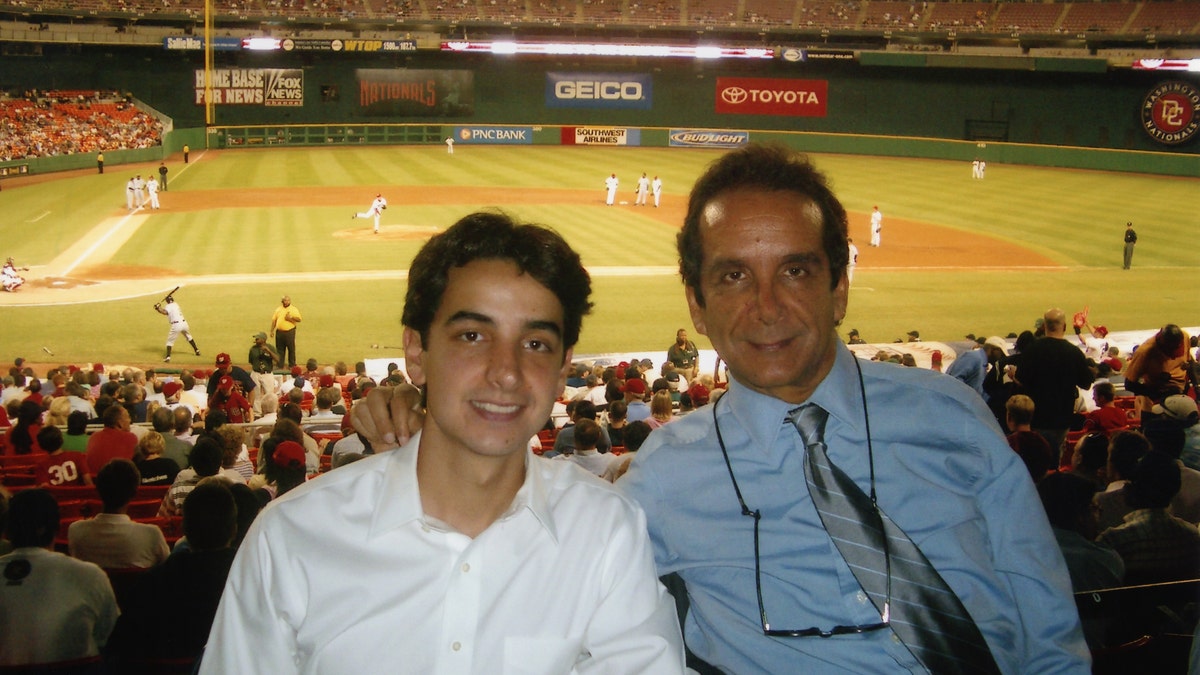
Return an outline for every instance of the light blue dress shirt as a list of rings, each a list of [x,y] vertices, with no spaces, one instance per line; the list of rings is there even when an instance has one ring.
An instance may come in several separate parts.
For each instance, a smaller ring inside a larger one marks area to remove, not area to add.
[[[982,349],[974,349],[956,357],[946,371],[947,374],[960,380],[975,390],[981,397],[985,396],[983,385],[987,369],[987,352]]]
[[[919,546],[970,611],[1004,673],[1088,673],[1090,661],[1071,591],[1068,573],[1027,470],[999,433],[983,400],[956,380],[927,370],[863,361],[879,505]],[[925,672],[921,665],[889,630],[827,638],[775,638],[762,635],[755,592],[753,519],[742,515],[716,436],[712,404],[652,433],[628,472],[617,484],[645,508],[659,574],[678,572],[686,582],[691,605],[684,631],[687,644],[698,657],[732,674]],[[822,526],[805,486],[803,449],[796,430],[784,420],[791,405],[733,383],[716,405],[721,433],[748,508],[761,510],[760,539],[763,601],[773,629],[799,629],[879,622],[880,618]],[[829,413],[825,436],[831,459],[865,490],[868,486],[867,432],[854,355],[839,345],[834,367],[810,398]]]

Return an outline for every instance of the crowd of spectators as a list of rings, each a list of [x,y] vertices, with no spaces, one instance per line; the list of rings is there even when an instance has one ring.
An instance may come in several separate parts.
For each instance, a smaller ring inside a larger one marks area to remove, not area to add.
[[[222,353],[213,368],[166,374],[132,368],[107,369],[102,365],[53,367],[41,377],[18,358],[0,388],[0,427],[7,427],[2,455],[45,455],[34,482],[7,488],[18,494],[8,543],[0,541],[0,552],[60,549],[109,569],[133,567],[152,569],[123,593],[122,618],[114,623],[116,596],[88,568],[64,564],[53,568],[92,604],[86,639],[23,655],[0,653],[0,665],[10,665],[35,654],[68,658],[95,657],[104,649],[112,664],[146,657],[138,633],[155,631],[155,657],[188,659],[197,653],[212,617],[236,546],[262,505],[322,473],[373,454],[369,441],[356,433],[351,408],[376,385],[405,385],[404,372],[393,363],[379,382],[367,375],[365,364],[307,365],[274,373],[272,391],[263,391]],[[987,358],[954,360],[981,370],[985,382],[962,393],[982,396],[997,413],[997,427],[1030,470],[1078,591],[1194,578],[1200,566],[1200,418],[1186,380],[1182,389],[1132,387],[1148,399],[1135,406],[1122,376],[1159,346],[1175,354],[1173,339],[1189,337],[1170,324],[1130,355],[1076,334],[1080,352],[1090,347],[1109,358],[1087,362],[1095,378],[1090,388],[1074,387],[1073,426],[1057,449],[1033,426],[1035,403],[1019,379],[1030,372],[1024,355],[1036,351],[1037,340],[1072,339],[1054,332],[1061,311],[1053,310],[1012,344],[1002,338],[970,339]],[[722,372],[700,373],[685,332],[680,331],[675,357],[656,365],[651,359],[575,363],[554,415],[529,446],[544,457],[576,463],[605,481],[620,481],[642,441],[655,429],[717,399],[728,384]],[[104,506],[101,514],[71,523],[69,542],[63,542],[55,498],[34,494],[68,484],[95,487]],[[169,580],[190,575],[204,580],[181,601],[189,613],[180,630],[153,623],[153,598]],[[157,519],[136,523],[127,512],[140,487],[155,483],[165,487]],[[217,401],[230,386],[254,405],[244,424],[231,424]],[[181,517],[184,535],[169,553],[154,523]],[[1197,343],[1191,338],[1176,360],[1194,371]],[[27,622],[70,621],[57,612],[32,612]],[[919,367],[898,355],[881,350],[875,359],[896,362],[895,367]],[[83,436],[84,452],[63,450],[64,437]],[[1091,626],[1088,639],[1104,645],[1103,630]],[[73,475],[64,469],[64,458],[78,457]],[[921,338],[914,329],[905,343],[913,347]],[[947,377],[974,378],[950,368]]]
[[[162,122],[139,108],[124,95],[111,91],[29,91],[20,95],[0,97],[0,161],[153,147],[161,144],[164,130]]]
[[[328,18],[400,21],[571,23],[579,18],[584,22],[629,25],[779,26],[796,29],[1053,33],[1078,32],[1187,34],[1196,32],[1198,11],[1188,3],[1136,3],[906,2],[847,0],[768,1],[755,3],[720,0],[694,0],[686,4],[664,0],[617,2],[602,0],[536,0],[529,2],[490,0],[478,4],[464,0],[433,0],[423,3],[406,0],[266,0],[260,3],[243,0],[220,0],[212,4],[217,17],[263,17]],[[196,0],[89,0],[90,9],[98,13],[176,15],[193,19],[203,18],[204,4]],[[62,0],[10,0],[6,4],[36,11],[71,10],[74,4]],[[1116,13],[1096,5],[1121,5]],[[1139,12],[1138,5],[1149,7]]]

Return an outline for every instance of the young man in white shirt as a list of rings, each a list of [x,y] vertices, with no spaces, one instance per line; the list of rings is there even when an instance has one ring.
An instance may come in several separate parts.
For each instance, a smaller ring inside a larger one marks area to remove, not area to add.
[[[683,673],[683,651],[674,604],[657,580],[642,513],[638,506],[571,463],[542,460],[527,449],[528,440],[544,423],[563,388],[583,315],[589,311],[590,282],[576,255],[559,236],[542,227],[515,224],[504,215],[477,212],[430,240],[412,263],[403,317],[406,364],[413,382],[423,388],[428,413],[423,430],[398,449],[358,461],[293,490],[261,513],[234,560],[200,673],[264,672],[281,673]]]

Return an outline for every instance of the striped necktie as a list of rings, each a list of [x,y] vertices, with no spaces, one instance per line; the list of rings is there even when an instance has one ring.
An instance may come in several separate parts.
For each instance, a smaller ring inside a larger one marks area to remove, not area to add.
[[[858,581],[894,632],[921,663],[932,673],[999,673],[998,668],[984,638],[957,596],[911,539],[842,471],[830,461],[823,437],[828,412],[810,402],[790,412],[788,417],[799,433],[807,449],[805,471],[809,492],[827,532]]]

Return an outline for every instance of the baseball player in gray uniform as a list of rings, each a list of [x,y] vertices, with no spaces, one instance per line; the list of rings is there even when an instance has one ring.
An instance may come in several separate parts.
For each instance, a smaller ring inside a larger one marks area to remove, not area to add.
[[[134,203],[136,207],[142,207],[145,203],[146,199],[145,194],[145,182],[139,174],[137,174],[133,182],[134,192]]]
[[[190,332],[190,328],[178,304],[174,301],[173,296],[168,295],[165,300],[154,305],[155,310],[168,317],[170,327],[166,342],[166,355],[162,362],[169,363],[171,360],[171,352],[177,337],[182,334],[189,343],[198,357],[201,353]]]

